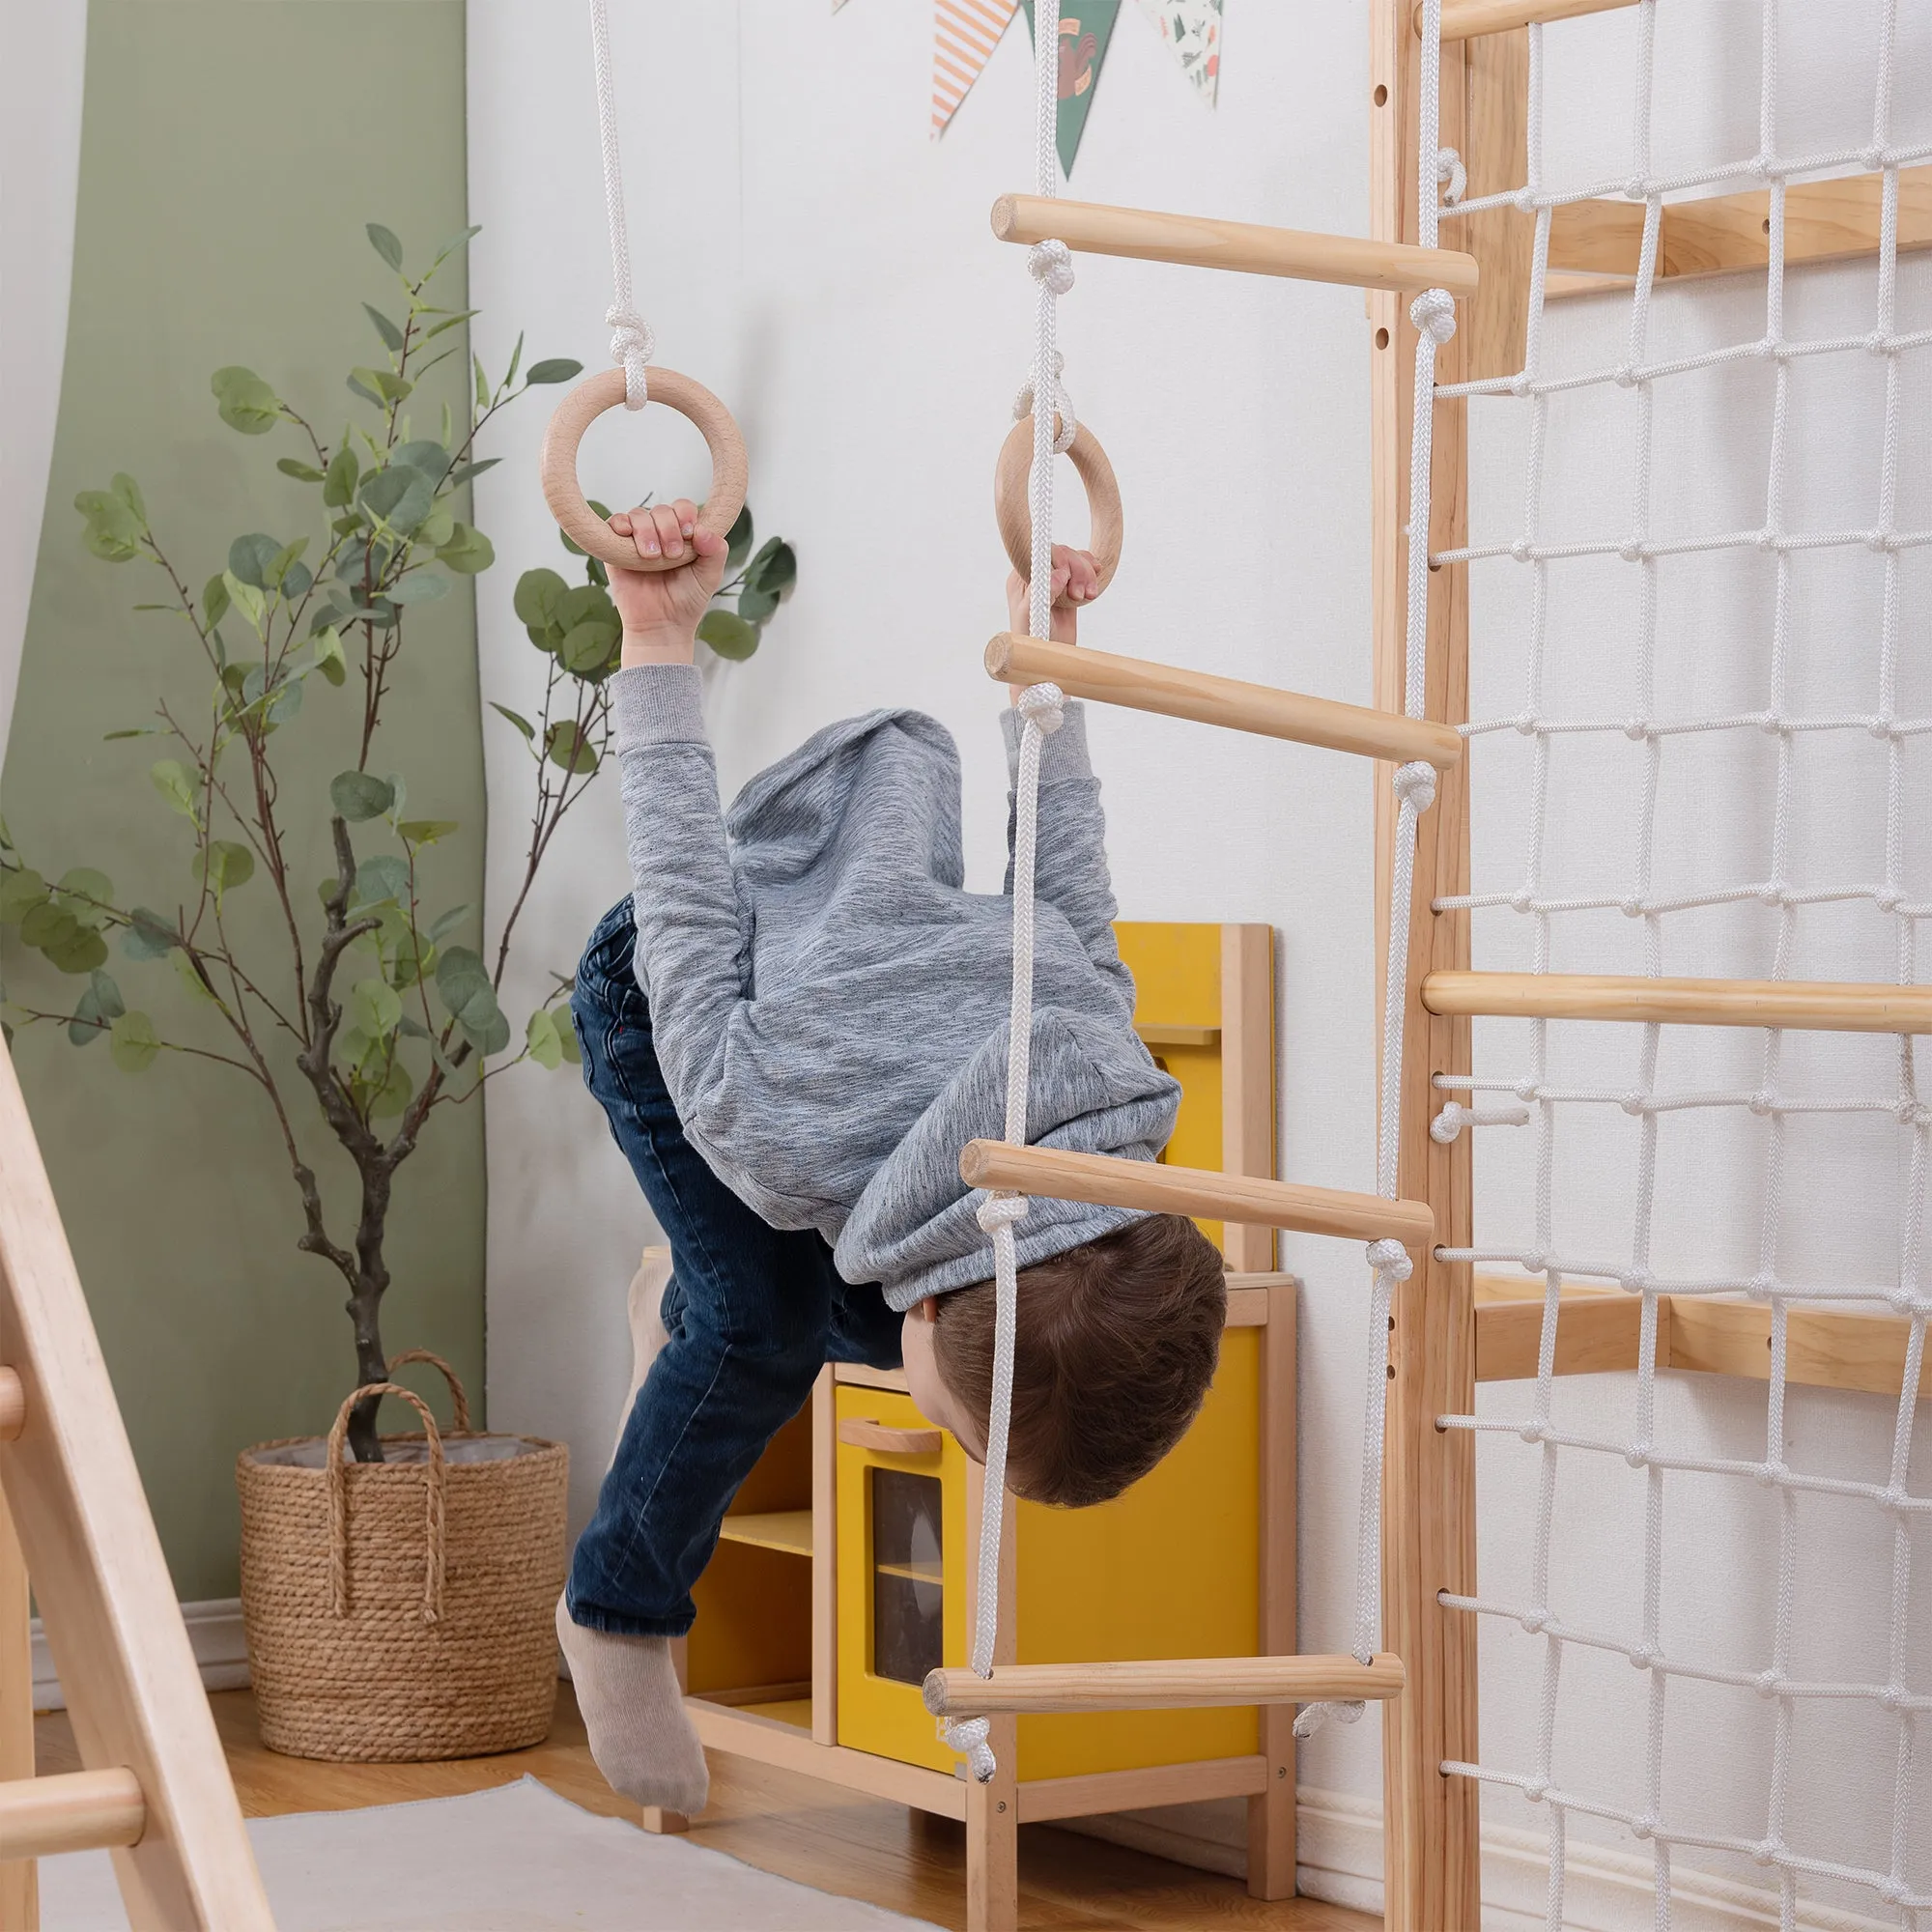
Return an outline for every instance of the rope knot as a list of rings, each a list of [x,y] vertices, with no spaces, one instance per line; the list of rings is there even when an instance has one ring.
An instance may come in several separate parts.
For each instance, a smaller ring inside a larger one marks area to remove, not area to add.
[[[1365,1712],[1365,1702],[1361,1700],[1321,1702],[1304,1707],[1297,1715],[1293,1726],[1293,1734],[1298,1740],[1311,1737],[1329,1721],[1346,1724],[1357,1722]]]
[[[992,1236],[1000,1228],[1011,1228],[1026,1218],[1030,1210],[1030,1201],[1024,1196],[1009,1193],[990,1194],[977,1209],[977,1218],[981,1231]]]
[[[1457,151],[1452,147],[1444,146],[1437,151],[1437,182],[1443,186],[1442,203],[1452,206],[1461,202],[1465,192],[1467,180],[1465,167]]]
[[[611,355],[613,363],[624,367],[626,374],[626,406],[632,409],[641,408],[647,399],[646,368],[655,355],[655,334],[642,315],[620,303],[613,303],[607,311],[605,320],[614,329],[611,341]]]
[[[989,1722],[983,1716],[961,1720],[950,1721],[942,1719],[938,1725],[939,1735],[948,1747],[966,1758],[968,1770],[976,1781],[983,1784],[991,1781],[997,1771],[996,1761],[988,1742]]]
[[[1406,1249],[1392,1237],[1382,1237],[1367,1247],[1367,1258],[1372,1267],[1390,1276],[1393,1281],[1406,1280],[1412,1272],[1413,1264]]]
[[[1055,683],[1043,682],[1027,688],[1020,693],[1016,707],[1025,722],[1036,726],[1043,736],[1051,736],[1060,729],[1064,721],[1065,695]]]
[[[1054,453],[1062,455],[1069,453],[1077,437],[1079,424],[1069,394],[1062,379],[1065,367],[1065,355],[1056,350],[1055,356],[1054,409],[1062,424],[1053,443]],[[1031,371],[1015,397],[1012,414],[1016,421],[1025,419],[1034,412],[1037,387]]]
[[[1436,792],[1436,777],[1434,767],[1421,759],[1401,765],[1394,774],[1393,782],[1395,793],[1400,801],[1408,805],[1419,815],[1433,807]]]
[[[1455,300],[1445,289],[1434,288],[1425,291],[1416,298],[1408,312],[1413,326],[1438,347],[1446,345],[1456,333]]]
[[[1049,238],[1036,244],[1028,251],[1027,270],[1056,298],[1065,296],[1074,285],[1075,278],[1070,250],[1065,241]]]

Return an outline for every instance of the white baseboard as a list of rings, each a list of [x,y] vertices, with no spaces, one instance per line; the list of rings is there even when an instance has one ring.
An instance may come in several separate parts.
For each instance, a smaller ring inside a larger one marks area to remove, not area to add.
[[[1297,1793],[1297,1887],[1304,1894],[1378,1916],[1383,1906],[1381,1817],[1378,1805],[1352,1794],[1301,1787]],[[1083,1821],[1071,1828],[1188,1864],[1238,1877],[1245,1873],[1245,1803],[1236,1799]],[[1652,1864],[1647,1855],[1573,1842],[1566,1861],[1565,1925],[1569,1932],[1648,1932],[1654,1921]],[[1536,1833],[1491,1828],[1482,1837],[1482,1932],[1542,1932],[1547,1922],[1548,1863],[1545,1840]],[[1673,1932],[1767,1932],[1780,1923],[1776,1894],[1679,1868],[1673,1890]],[[1818,1907],[1801,1908],[1802,1932],[1888,1932],[1881,1920]]]
[[[204,1687],[211,1691],[243,1688],[250,1682],[240,1599],[226,1599],[182,1604],[181,1609]],[[32,1654],[34,1707],[38,1711],[66,1709],[66,1700],[40,1617],[32,1623]]]

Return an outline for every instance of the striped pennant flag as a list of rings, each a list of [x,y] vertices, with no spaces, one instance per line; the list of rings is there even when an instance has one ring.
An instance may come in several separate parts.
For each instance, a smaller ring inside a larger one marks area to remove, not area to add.
[[[1019,0],[935,0],[935,16],[931,135],[938,138],[973,85],[1017,9]]]

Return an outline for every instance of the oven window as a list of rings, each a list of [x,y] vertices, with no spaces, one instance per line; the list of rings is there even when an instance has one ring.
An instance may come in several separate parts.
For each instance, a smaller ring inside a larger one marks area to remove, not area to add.
[[[873,1668],[874,1675],[917,1686],[943,1662],[942,1488],[939,1478],[876,1466],[870,1470],[873,1577]]]

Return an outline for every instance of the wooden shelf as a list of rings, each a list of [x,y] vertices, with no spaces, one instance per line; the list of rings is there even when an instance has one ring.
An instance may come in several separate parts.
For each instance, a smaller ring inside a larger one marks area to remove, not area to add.
[[[807,1557],[812,1554],[812,1518],[810,1509],[791,1511],[725,1516],[721,1530],[723,1540]]]
[[[902,1579],[943,1585],[943,1570],[940,1564],[898,1564],[879,1562],[873,1565],[875,1573]]]

